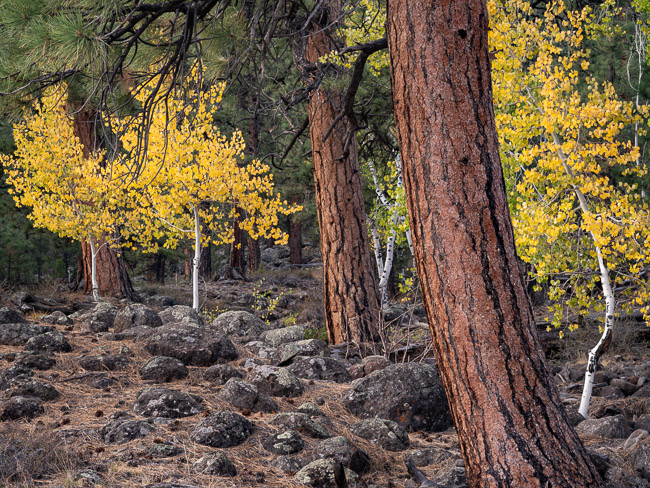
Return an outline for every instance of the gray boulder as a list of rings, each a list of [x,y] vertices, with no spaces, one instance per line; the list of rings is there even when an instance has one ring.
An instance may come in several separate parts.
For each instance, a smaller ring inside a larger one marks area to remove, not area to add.
[[[136,414],[148,417],[182,418],[195,415],[205,410],[205,406],[201,405],[202,399],[196,396],[169,389],[157,388],[144,388],[139,393],[133,409]]]
[[[286,327],[270,330],[262,334],[261,338],[268,344],[274,347],[278,347],[282,344],[304,340],[306,331],[305,327],[297,325],[295,326]]]
[[[22,311],[14,308],[2,307],[0,310],[0,324],[28,323],[27,319]]]
[[[351,431],[356,435],[377,444],[387,451],[402,451],[407,449],[410,443],[407,432],[398,423],[384,419],[375,418],[363,420],[352,427]]]
[[[302,395],[303,389],[299,379],[295,375],[285,368],[263,365],[258,365],[253,368],[248,376],[248,380],[262,391],[272,396],[293,398]]]
[[[315,488],[337,488],[345,486],[347,487],[356,486],[353,480],[351,480],[343,465],[333,459],[319,459],[310,463],[295,474],[294,479],[297,482]]]
[[[297,360],[291,365],[287,369],[292,373],[299,378],[308,379],[332,381],[338,383],[345,383],[351,381],[352,378],[347,369],[340,361],[327,357],[308,357]]]
[[[31,379],[25,379],[16,383],[10,394],[11,397],[21,396],[28,397],[34,397],[44,401],[51,401],[57,399],[60,395],[59,391],[54,387],[47,383],[41,383]]]
[[[318,458],[330,458],[341,463],[345,467],[361,475],[371,471],[370,458],[366,452],[358,448],[345,437],[341,436],[337,436],[322,441],[316,446],[315,451]]]
[[[51,327],[47,326],[40,326],[26,322],[17,322],[13,323],[6,323],[0,324],[0,345],[21,346],[25,345],[31,338],[55,330]]]
[[[331,434],[322,426],[310,418],[307,414],[294,412],[290,413],[280,413],[274,416],[270,421],[270,424],[282,430],[294,430],[309,437],[323,439],[331,437]]]
[[[163,323],[159,315],[152,309],[142,304],[130,304],[118,312],[113,323],[114,332],[119,333],[132,328],[141,326],[154,328],[162,325]]]
[[[206,455],[198,459],[193,465],[194,469],[197,473],[224,477],[233,477],[237,475],[236,469],[230,460],[226,456],[223,452],[214,452]]]
[[[84,326],[88,330],[92,332],[104,332],[113,326],[114,321],[119,309],[117,306],[107,302],[98,302],[94,308],[84,313],[79,315],[78,319]]]
[[[0,421],[17,420],[23,418],[33,418],[44,413],[44,409],[40,400],[37,398],[29,396],[17,396],[10,399],[2,404],[2,407],[0,413]]]
[[[279,366],[288,366],[297,356],[323,356],[328,357],[330,353],[330,350],[326,343],[317,339],[308,339],[282,344],[278,348],[272,358],[272,363]]]
[[[264,439],[262,443],[264,449],[274,454],[281,455],[290,455],[301,451],[304,447],[304,442],[297,431],[291,430],[287,430],[287,431],[276,433]]]
[[[129,367],[131,363],[130,359],[127,356],[108,354],[101,355],[85,356],[78,361],[80,366],[87,371],[104,371],[123,370]]]
[[[172,324],[192,325],[203,326],[204,324],[203,320],[197,311],[192,307],[183,305],[175,305],[164,310],[159,313],[163,325]]]
[[[176,456],[184,452],[184,450],[182,447],[169,443],[162,442],[162,443],[153,441],[155,442],[152,445],[148,447],[146,451],[147,455],[156,458],[163,458]]]
[[[34,369],[43,370],[47,370],[52,368],[56,364],[56,360],[46,354],[32,351],[24,351],[26,352],[21,352],[16,355],[14,364]]]
[[[168,382],[178,379],[183,379],[187,377],[189,372],[186,366],[178,359],[166,356],[155,356],[147,361],[140,369],[139,374],[142,379],[157,382],[157,383]]]
[[[204,372],[203,375],[204,380],[209,381],[218,385],[223,385],[231,378],[243,378],[242,372],[232,366],[225,364],[217,364],[207,368]]]
[[[590,419],[585,420],[576,426],[576,430],[579,434],[590,437],[597,437],[613,439],[614,438],[626,438],[630,432],[630,428],[627,421],[623,415],[619,413],[619,415]]]
[[[55,331],[37,335],[29,339],[25,345],[25,350],[32,351],[38,351],[50,353],[57,352],[69,352],[72,348],[62,333]]]
[[[271,412],[279,410],[276,402],[270,398],[267,394],[260,392],[256,386],[240,379],[234,378],[230,378],[220,392],[218,396],[235,407],[244,410],[248,410],[252,412]]]
[[[223,448],[236,446],[242,444],[252,433],[253,425],[245,418],[233,412],[218,412],[211,414],[200,422],[190,434],[190,438],[193,442],[217,448]]]
[[[434,432],[445,430],[453,425],[446,395],[443,389],[438,371],[433,365],[419,363],[406,363],[393,365],[352,382],[353,387],[343,398],[343,404],[354,414],[362,418],[378,417],[398,422],[406,429]]]
[[[211,328],[222,332],[227,335],[232,336],[246,337],[253,336],[257,337],[264,332],[272,328],[249,312],[241,311],[229,311],[221,314],[215,319],[210,326]]]
[[[228,361],[237,359],[238,355],[233,343],[224,335],[209,329],[187,325],[172,324],[163,326],[156,329],[155,333],[150,336],[145,344],[145,348],[150,354],[155,355],[174,357],[182,361],[185,365],[208,366],[220,361]]]
[[[61,311],[56,311],[51,314],[43,317],[41,320],[44,322],[49,323],[55,325],[69,325],[73,324],[73,320],[71,319]]]
[[[128,442],[132,440],[145,437],[155,431],[153,424],[147,421],[135,420],[125,418],[121,418],[110,422],[99,429],[99,434],[103,441],[107,443],[113,443],[120,444]]]

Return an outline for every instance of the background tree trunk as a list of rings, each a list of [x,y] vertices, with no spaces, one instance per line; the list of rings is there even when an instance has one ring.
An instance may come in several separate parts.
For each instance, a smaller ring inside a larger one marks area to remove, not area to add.
[[[483,0],[427,2],[388,1],[388,33],[395,114],[404,169],[407,202],[414,238],[416,263],[439,366],[456,426],[471,487],[600,487],[600,479],[576,433],[570,425],[540,347],[531,307],[517,262],[499,154],[492,102],[486,7]]]
[[[315,195],[320,229],[324,279],[324,312],[329,341],[334,344],[348,341],[365,342],[372,340],[377,336],[380,309],[365,220],[365,214],[356,139],[353,134],[345,155],[344,148],[349,126],[347,120],[339,121],[324,142],[323,138],[342,108],[343,92],[325,88],[321,85],[310,96],[308,108],[315,184]],[[331,52],[336,47],[331,39],[332,31],[325,28],[340,15],[343,1],[338,0],[324,1],[323,13],[318,20],[313,20],[312,31],[306,41],[305,56],[307,62],[316,64],[320,57]],[[308,85],[314,81],[307,73],[304,80]]]
[[[212,278],[212,261],[211,246],[209,243],[208,246],[202,248],[201,253],[199,268],[199,273],[201,277],[208,279]]]
[[[128,275],[125,262],[122,255],[118,255],[118,251],[105,245],[100,250],[97,257],[97,278],[100,295],[105,295],[115,296],[132,300],[136,297]],[[98,147],[98,140],[96,132],[96,115],[92,110],[87,109],[74,112],[73,129],[75,134],[79,139],[82,145],[84,157],[89,157]],[[84,293],[92,292],[91,273],[91,266],[92,258],[90,254],[90,245],[83,240],[81,244],[84,282]],[[97,245],[102,245],[105,240],[101,240]]]
[[[290,250],[289,260],[290,264],[302,264],[302,229],[300,220],[297,219],[295,215],[292,214],[288,216],[289,224],[289,252]],[[302,202],[300,197],[295,195],[290,198],[291,204],[301,204]]]
[[[261,259],[261,252],[259,242],[260,241],[256,239],[252,239],[249,235],[247,240],[248,270],[250,274],[256,272],[260,269]]]

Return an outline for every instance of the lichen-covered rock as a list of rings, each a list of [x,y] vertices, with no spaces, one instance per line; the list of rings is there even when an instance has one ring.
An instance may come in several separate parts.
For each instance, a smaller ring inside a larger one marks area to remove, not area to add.
[[[11,397],[21,396],[28,397],[35,397],[45,401],[51,401],[57,399],[60,395],[59,391],[54,387],[47,383],[41,383],[31,379],[25,379],[27,380],[17,382],[10,394]]]
[[[47,370],[52,368],[56,364],[56,360],[46,354],[32,351],[24,351],[26,352],[21,352],[16,355],[14,364],[28,368],[43,370]]]
[[[343,465],[333,459],[319,459],[308,464],[295,474],[294,480],[299,483],[316,488],[337,488],[343,486],[351,486],[346,478],[346,473]]]
[[[645,480],[650,480],[650,440],[646,440],[646,441],[639,443],[635,448],[631,450],[627,456],[627,463],[632,466],[637,474]]]
[[[235,407],[244,410],[249,410],[252,412],[273,412],[278,410],[278,404],[266,394],[259,391],[257,387],[252,384],[237,378],[230,378],[220,392],[218,396]]]
[[[80,366],[87,371],[105,371],[122,370],[128,368],[131,363],[130,359],[127,356],[108,354],[101,355],[85,356],[78,361]]]
[[[159,383],[172,381],[178,379],[183,379],[187,377],[189,372],[186,366],[178,359],[166,356],[155,356],[147,361],[141,368],[139,372],[141,379],[152,381]]]
[[[406,453],[405,460],[412,462],[416,466],[420,467],[434,465],[441,465],[444,463],[449,463],[450,460],[454,460],[458,461],[462,458],[457,454],[447,449],[435,447],[430,448],[418,449]]]
[[[302,395],[303,389],[299,379],[286,368],[263,365],[258,365],[253,368],[248,376],[248,380],[262,391],[272,396],[293,398]]]
[[[292,363],[295,358],[299,356],[303,356],[307,357],[314,356],[321,356],[328,357],[330,353],[329,348],[325,342],[317,339],[307,339],[298,341],[281,344],[277,349],[272,358],[272,363],[278,366],[286,366]]]
[[[315,451],[316,455],[320,458],[330,458],[343,464],[343,466],[359,474],[364,474],[370,471],[371,467],[370,462],[370,458],[366,452],[352,444],[346,437],[341,436],[337,436],[322,441],[316,446]]]
[[[199,397],[174,390],[159,388],[144,388],[139,393],[133,409],[137,414],[147,417],[155,417],[178,418],[192,416],[202,412],[205,408],[200,402],[202,401]]]
[[[406,450],[409,446],[409,440],[407,432],[398,423],[384,419],[374,418],[376,419],[365,419],[351,427],[351,431],[356,435],[377,444],[387,451],[399,451]]]
[[[26,322],[17,322],[15,323],[6,323],[0,324],[0,345],[21,346],[25,345],[33,337],[49,332],[53,331],[53,328],[48,326],[40,326]]]
[[[589,419],[586,420],[577,425],[576,430],[579,434],[590,437],[599,437],[612,439],[615,438],[626,438],[630,432],[630,428],[627,421],[623,415],[617,415],[599,418]]]
[[[249,312],[241,311],[229,311],[221,314],[211,323],[210,328],[220,331],[229,336],[248,337],[252,336],[255,337],[259,336],[264,332],[272,328]]]
[[[73,320],[71,319],[61,311],[57,311],[45,316],[41,320],[44,322],[49,323],[55,325],[69,325],[73,324]]]
[[[331,381],[338,383],[345,383],[351,381],[352,379],[346,367],[338,360],[326,357],[310,357],[297,360],[291,365],[287,369],[292,373],[299,378],[308,379]]]
[[[265,342],[274,347],[280,346],[282,344],[304,340],[306,331],[305,327],[297,325],[293,326],[280,328],[267,331],[261,337]]]
[[[262,443],[264,449],[274,454],[283,455],[290,455],[301,451],[304,447],[304,442],[297,431],[293,430],[287,430],[287,431],[276,433],[264,439]]]
[[[204,325],[203,319],[195,309],[189,306],[183,305],[174,305],[164,310],[159,313],[163,325],[176,324],[202,326]]]
[[[453,426],[446,395],[442,387],[439,374],[435,366],[419,363],[405,363],[392,365],[353,382],[353,387],[343,398],[343,404],[354,414],[362,418],[371,418],[378,417],[398,422],[403,428],[431,432],[441,431]]]
[[[306,414],[312,417],[323,417],[324,414],[317,406],[310,402],[305,402],[298,406],[296,410],[297,412]]]
[[[209,366],[220,361],[228,361],[237,359],[238,355],[233,343],[225,336],[213,330],[189,325],[180,325],[175,324],[158,327],[148,339],[144,347],[151,355],[167,356],[177,358],[186,365],[203,366]]]
[[[146,450],[147,455],[156,458],[163,458],[176,456],[184,452],[184,450],[182,447],[169,443],[163,443],[155,442],[150,446]]]
[[[0,416],[0,421],[15,420],[23,418],[33,418],[44,413],[44,409],[41,402],[38,398],[33,397],[17,396],[10,399],[2,404]]]
[[[92,332],[104,332],[113,326],[114,321],[119,309],[117,306],[107,302],[98,302],[94,308],[84,313],[78,315],[78,319],[86,329]]]
[[[6,385],[0,389],[6,389],[10,386],[6,386],[17,378],[28,378],[33,376],[34,372],[29,368],[25,366],[18,364],[13,364],[3,370],[0,374],[0,384]]]
[[[235,413],[234,412],[222,412],[212,413],[201,421],[190,434],[190,438],[193,442],[217,448],[223,448],[236,446],[242,444],[252,433],[253,425],[245,418]]]
[[[198,459],[193,465],[195,472],[202,474],[226,477],[233,477],[237,475],[236,469],[232,463],[223,452],[215,452],[206,455]]]
[[[290,413],[280,413],[274,416],[270,421],[271,425],[283,430],[294,430],[309,437],[323,439],[331,437],[331,434],[322,426],[318,423],[312,420],[307,414],[292,412]]]
[[[274,458],[270,463],[270,465],[276,468],[285,473],[295,473],[308,464],[307,460],[301,457],[294,455],[281,455]]]
[[[118,312],[113,323],[114,332],[117,333],[130,329],[134,327],[142,326],[155,328],[161,326],[163,323],[159,315],[152,309],[142,304],[130,304]]]
[[[63,334],[55,331],[37,335],[29,339],[25,345],[25,350],[32,351],[40,351],[49,353],[56,352],[68,352],[72,350],[71,346]]]
[[[218,385],[223,385],[231,378],[243,378],[243,373],[239,370],[227,364],[217,364],[207,368],[204,372],[203,375],[204,380],[209,381]]]
[[[154,425],[148,421],[134,420],[127,418],[121,418],[110,422],[99,429],[99,436],[107,443],[113,443],[120,444],[128,442],[132,440],[145,437],[155,431]]]
[[[27,319],[22,311],[17,309],[6,307],[2,307],[0,310],[0,325],[7,324],[28,323]]]
[[[391,365],[390,361],[383,356],[374,355],[372,356],[368,356],[363,358],[361,363],[351,366],[348,370],[353,379],[358,379],[368,375],[375,371],[381,370]]]

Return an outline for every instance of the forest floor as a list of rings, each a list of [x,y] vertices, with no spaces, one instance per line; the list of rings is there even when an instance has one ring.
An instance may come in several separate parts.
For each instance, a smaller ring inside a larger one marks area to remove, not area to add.
[[[49,487],[111,487],[204,488],[283,487],[306,486],[305,470],[315,486],[344,486],[325,470],[344,464],[349,486],[384,487],[415,487],[404,464],[409,459],[441,487],[458,488],[466,485],[457,437],[452,426],[441,430],[388,423],[369,433],[359,426],[366,413],[353,410],[350,399],[368,381],[393,381],[390,363],[377,357],[362,359],[352,347],[328,347],[323,341],[319,268],[271,270],[248,282],[224,281],[202,284],[202,326],[228,333],[238,356],[215,359],[216,369],[183,356],[186,366],[170,363],[171,377],[151,380],[141,369],[158,352],[151,353],[156,331],[175,326],[168,317],[150,327],[139,311],[126,317],[132,322],[123,329],[124,312],[114,321],[93,314],[84,295],[42,288],[31,293],[80,310],[69,317],[29,310],[10,337],[1,333],[8,320],[0,322],[0,388],[0,486]],[[633,321],[619,326],[611,349],[603,359],[590,412],[593,419],[576,425],[610,487],[650,487],[650,381],[650,356],[645,332]],[[422,364],[432,368],[426,323],[420,307],[392,306],[387,324],[391,339],[375,351],[396,363]],[[562,341],[555,341],[549,358],[564,402],[574,422],[580,397],[586,352],[597,341],[598,331],[584,329]],[[164,318],[164,310],[174,303],[189,305],[191,294],[189,284],[180,281],[163,285],[140,281],[135,284],[144,306]],[[222,441],[201,442],[198,429],[220,412],[236,413],[237,425],[216,427]],[[230,310],[251,313],[226,326],[216,318]],[[283,369],[298,377],[298,392],[290,388],[278,379]],[[444,417],[442,409],[417,396],[408,401],[431,410]],[[0,295],[0,306],[17,309],[15,293]],[[160,389],[159,396],[146,403],[141,396],[145,388]],[[123,301],[106,300],[114,314],[130,305]],[[385,403],[404,401],[399,392],[387,391]],[[386,440],[386,428],[401,440],[399,446]],[[197,318],[182,310],[185,325]],[[292,436],[299,440],[278,447],[282,439]],[[368,399],[367,411],[383,407]],[[70,346],[69,351],[58,342],[61,335]],[[335,459],[335,464],[312,463],[318,460]],[[46,327],[35,336],[30,327]],[[318,358],[330,358],[330,362],[313,363]],[[169,402],[164,395],[181,395]],[[333,479],[318,484],[315,478]],[[197,408],[183,406],[185,400]]]

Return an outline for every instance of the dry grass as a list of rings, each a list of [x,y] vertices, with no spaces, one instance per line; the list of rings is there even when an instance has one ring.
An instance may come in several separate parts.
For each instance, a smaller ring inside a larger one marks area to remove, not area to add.
[[[157,482],[174,481],[210,488],[241,488],[252,487],[291,488],[301,486],[292,481],[292,476],[270,466],[274,456],[262,448],[262,440],[276,429],[269,423],[274,414],[254,413],[247,416],[255,427],[252,436],[242,445],[224,450],[239,472],[234,478],[221,478],[195,473],[192,463],[215,449],[193,443],[188,435],[200,420],[211,412],[233,409],[217,396],[221,388],[202,379],[204,368],[190,367],[190,375],[185,379],[162,386],[197,395],[202,398],[207,411],[197,416],[174,420],[167,424],[157,425],[153,435],[123,444],[104,444],[97,431],[109,421],[109,415],[119,411],[131,413],[139,389],[152,384],[141,379],[137,371],[150,357],[141,344],[130,341],[109,342],[75,328],[65,333],[74,349],[69,353],[55,355],[57,363],[52,370],[35,372],[35,379],[53,384],[62,394],[56,401],[44,403],[45,414],[27,423],[21,422],[4,424],[0,433],[0,446],[8,446],[22,439],[26,443],[15,469],[10,467],[11,456],[0,454],[0,461],[5,467],[0,469],[0,479],[9,479],[8,471],[15,472],[4,486],[73,487],[86,485],[77,473],[81,468],[93,469],[101,474],[103,487],[135,487]],[[348,427],[358,421],[341,404],[341,397],[350,386],[303,380],[305,393],[298,399],[276,398],[280,411],[294,411],[301,403],[310,401],[318,405],[326,415],[323,425],[335,435],[344,435],[369,454],[372,461],[373,471],[364,477],[379,486],[400,486],[408,476],[404,467],[404,453],[389,453],[352,434]],[[86,372],[77,364],[81,356],[111,353],[116,354],[124,344],[131,350],[131,367],[120,371]],[[443,447],[458,449],[454,434],[429,435],[412,433],[412,448]],[[183,454],[174,457],[159,459],[148,457],[146,450],[154,442],[168,442],[183,448]],[[296,456],[311,460],[318,440],[305,438],[305,449]],[[111,385],[103,389],[92,388],[88,382],[101,375],[114,381]],[[247,350],[237,345],[240,355],[239,364],[251,355]],[[430,476],[435,475],[442,466],[422,468]],[[0,346],[0,354],[18,349],[8,346]],[[7,361],[0,360],[0,369],[10,366]],[[47,443],[52,447],[39,451],[38,446]],[[0,392],[0,399],[6,396],[7,392]]]

